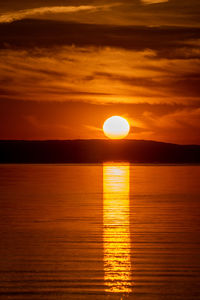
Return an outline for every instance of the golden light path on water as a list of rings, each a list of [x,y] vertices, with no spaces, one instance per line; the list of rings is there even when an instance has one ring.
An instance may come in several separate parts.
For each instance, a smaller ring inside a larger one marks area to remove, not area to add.
[[[103,168],[103,219],[104,231],[103,235],[104,243],[104,279],[106,287],[106,292],[121,293],[128,293],[132,292],[131,281],[130,234],[129,207],[129,164],[111,163],[113,164],[104,163]]]

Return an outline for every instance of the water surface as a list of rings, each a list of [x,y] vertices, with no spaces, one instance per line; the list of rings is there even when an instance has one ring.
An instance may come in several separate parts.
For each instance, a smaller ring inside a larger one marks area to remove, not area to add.
[[[200,299],[200,187],[199,183],[200,173],[200,166],[159,166],[131,165],[127,163],[107,163],[96,165],[0,165],[0,252],[1,256],[0,273],[0,299],[137,299],[152,300],[173,299]]]

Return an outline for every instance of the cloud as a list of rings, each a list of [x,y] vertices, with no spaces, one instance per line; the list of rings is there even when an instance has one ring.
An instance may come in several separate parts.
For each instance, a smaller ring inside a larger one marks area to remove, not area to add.
[[[199,45],[200,35],[200,28],[174,27],[157,27],[135,26],[118,26],[76,23],[62,22],[46,20],[36,20],[26,19],[7,24],[5,23],[0,23],[0,48],[19,48],[23,49],[44,48],[48,48],[72,45],[80,47],[94,46],[95,47],[111,47],[137,51],[148,51],[153,53],[158,58],[182,59],[187,58],[195,58],[200,57]],[[195,40],[198,43],[195,45]]]
[[[145,111],[142,117],[141,116],[143,128],[147,128],[145,129],[150,131],[146,133],[146,137],[162,141],[184,144],[200,144],[200,137],[199,133],[200,129],[200,125],[199,121],[200,117],[200,110],[199,106],[195,107],[190,107],[188,104],[188,107],[177,108],[173,111],[166,113],[162,115],[153,113],[150,109]]]
[[[111,8],[112,6],[116,6],[116,4],[114,5],[109,5],[95,6],[91,5],[71,6],[61,6],[43,7],[28,9],[10,12],[5,13],[1,15],[0,16],[0,23],[9,23],[14,21],[23,19],[28,17],[32,17],[40,15],[48,14],[73,13],[83,11],[92,11],[103,10]]]
[[[102,47],[103,48],[89,47],[82,47],[68,46],[66,47],[58,47],[50,49],[15,50],[5,49],[0,51],[0,65],[1,73],[0,77],[1,99],[10,99],[32,101],[81,101],[93,103],[142,103],[146,102],[151,103],[186,103],[199,101],[200,97],[200,76],[199,72],[200,64],[200,59],[162,59],[157,57],[156,52],[147,50],[141,51],[126,50],[118,48]]]
[[[151,4],[156,4],[161,3],[168,2],[168,0],[142,0],[140,1],[144,4],[148,4],[146,5]]]
[[[49,7],[70,6],[87,6],[112,5],[112,11],[106,8],[102,14],[101,9],[95,11],[91,14],[86,11],[82,13],[74,13],[68,14],[67,19],[72,21],[85,23],[102,24],[129,25],[144,25],[151,26],[168,25],[172,26],[177,25],[192,27],[191,26],[200,26],[199,18],[200,0],[172,0],[163,2],[160,0],[131,0],[121,1],[120,6],[116,5],[116,0],[84,0],[86,1],[80,0],[38,0],[36,1],[32,0],[26,1],[6,0],[0,0],[0,11],[3,15],[10,14],[12,19],[12,14],[23,11],[30,11],[33,9],[43,7],[45,1],[45,6]],[[51,15],[43,15],[43,18],[66,21],[66,14],[58,13],[51,13]],[[38,14],[33,16],[37,18],[42,18]]]

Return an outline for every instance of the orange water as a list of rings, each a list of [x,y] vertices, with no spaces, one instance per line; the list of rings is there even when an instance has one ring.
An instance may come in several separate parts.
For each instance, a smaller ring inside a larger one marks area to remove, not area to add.
[[[0,273],[0,299],[136,299],[153,300],[200,299],[200,183],[200,166],[151,166],[110,163],[95,165],[0,165],[0,252],[1,256]]]

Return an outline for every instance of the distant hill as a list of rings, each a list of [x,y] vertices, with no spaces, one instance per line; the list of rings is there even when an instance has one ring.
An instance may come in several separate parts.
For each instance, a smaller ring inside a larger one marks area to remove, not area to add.
[[[200,163],[200,146],[196,145],[179,145],[152,141],[138,140],[71,140],[55,141],[51,140],[49,141],[0,141],[0,163],[95,163],[109,161],[127,161],[135,163]]]

